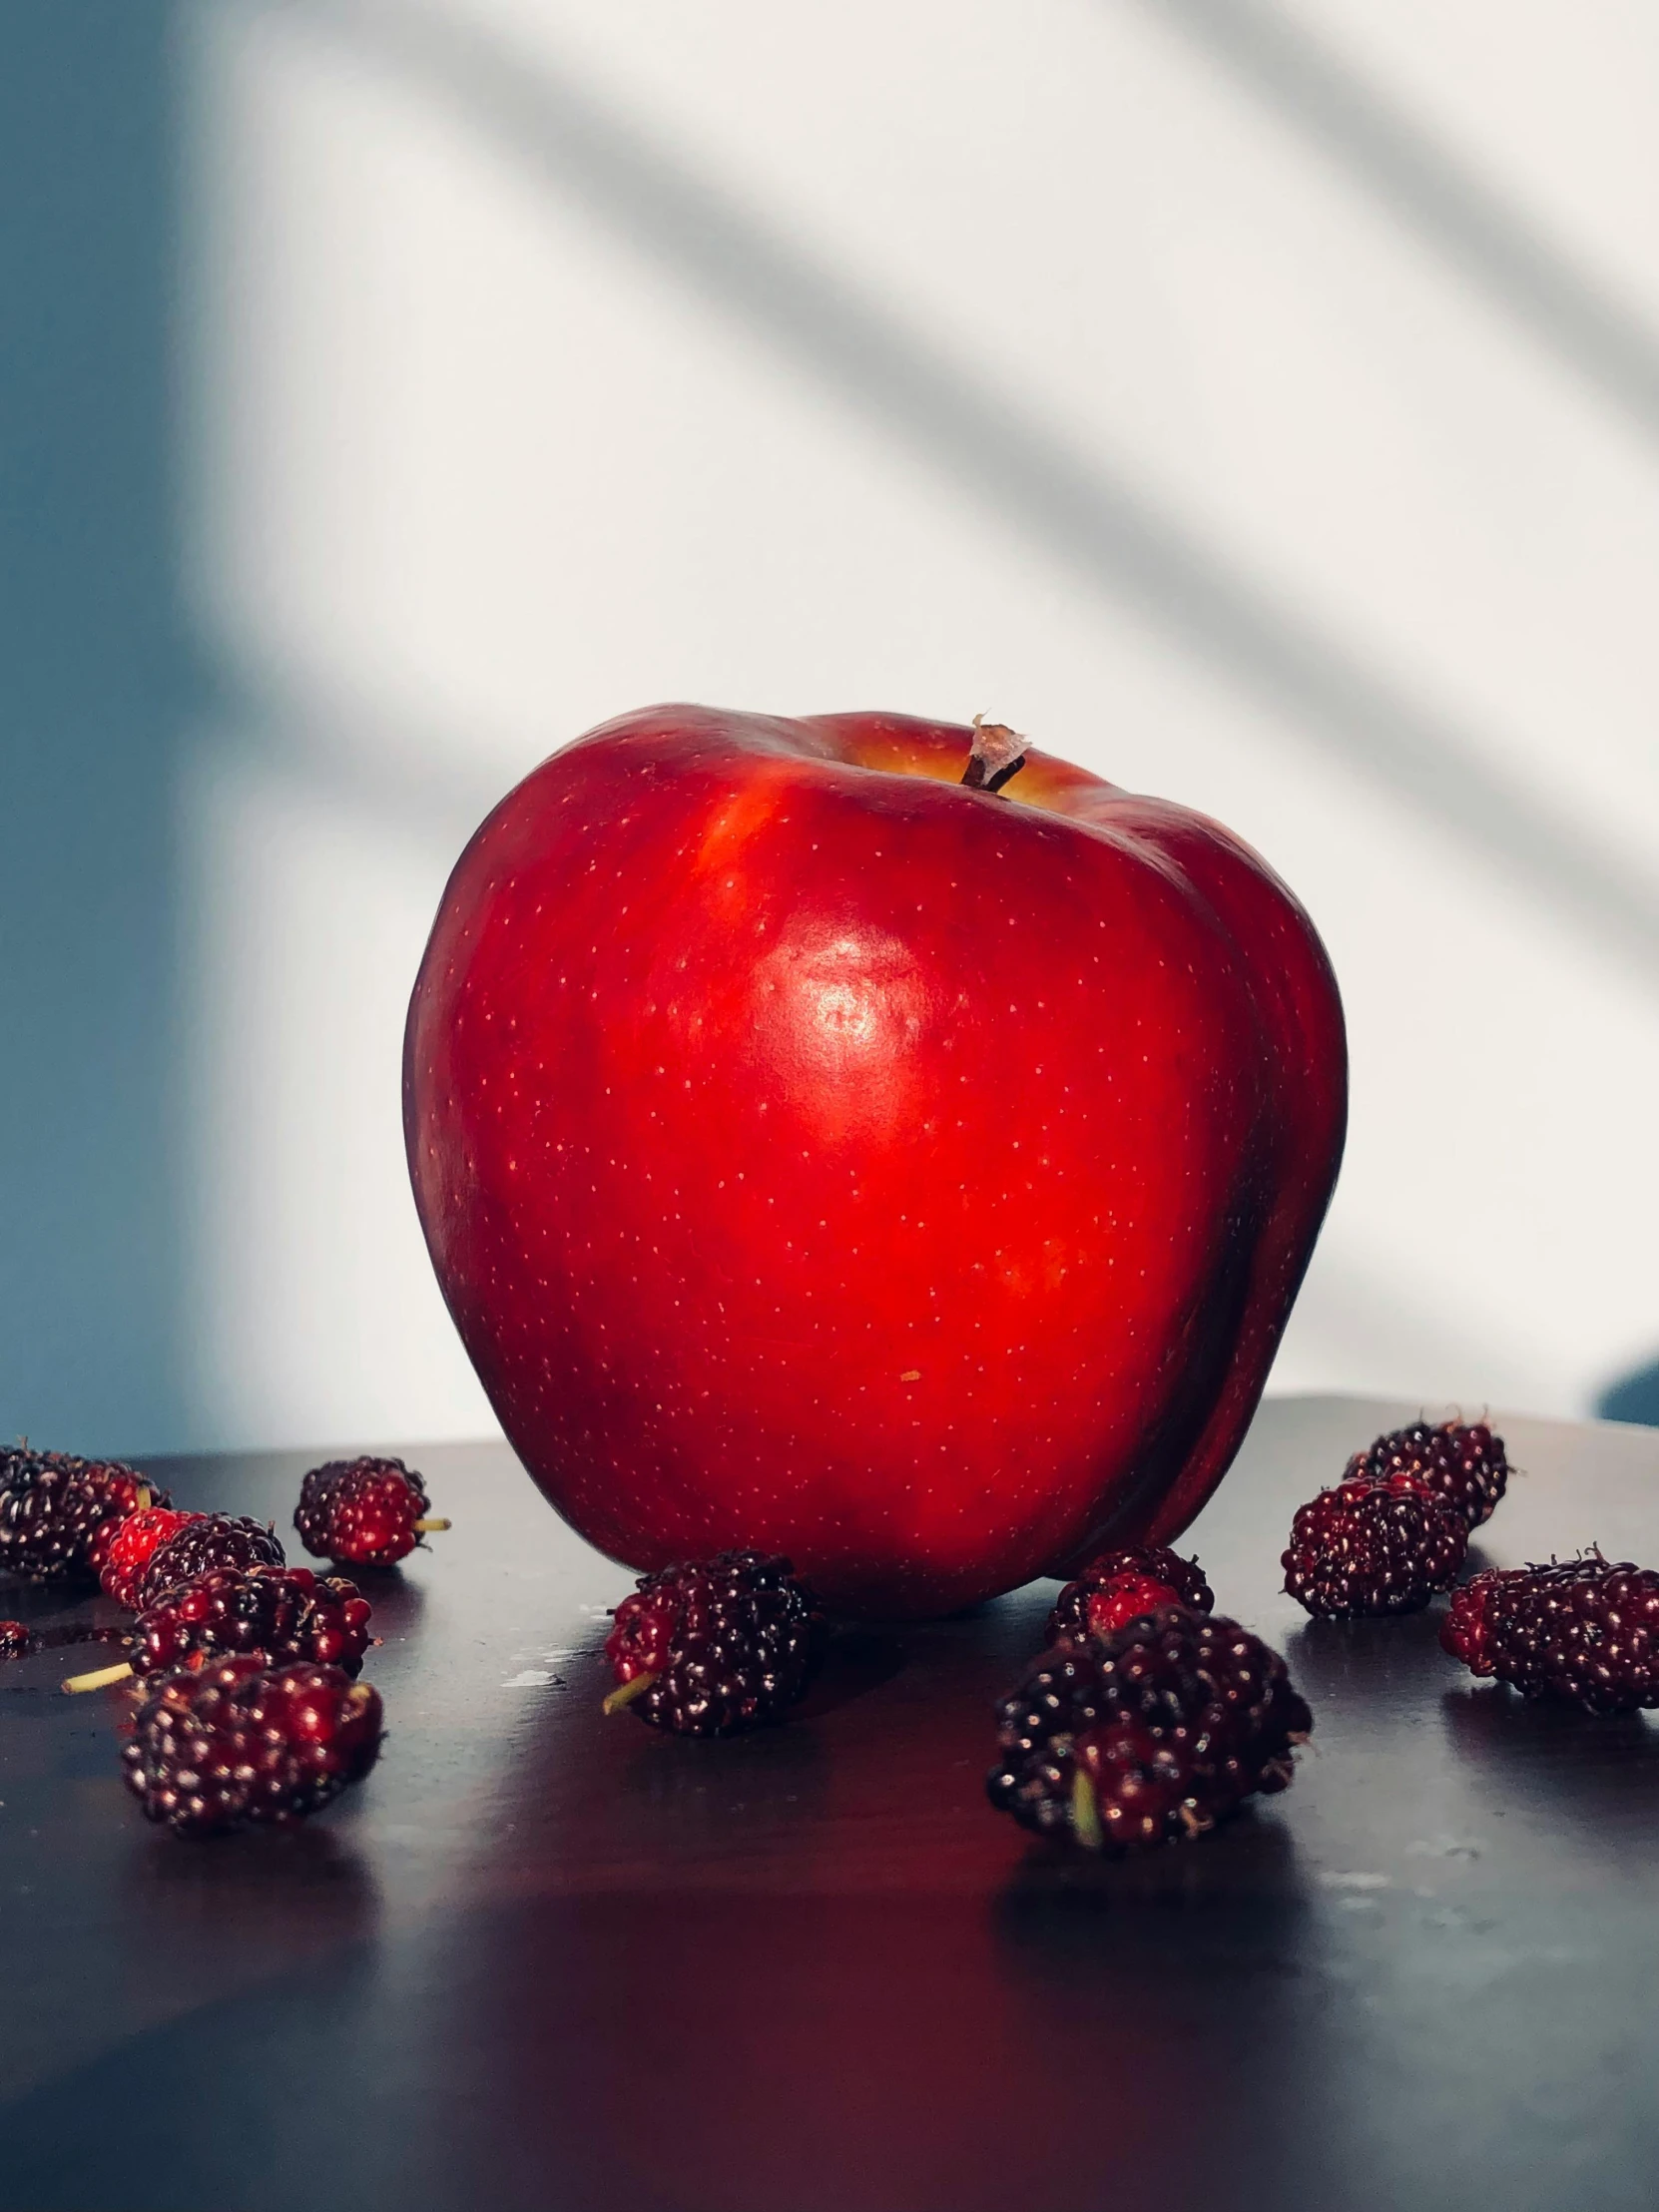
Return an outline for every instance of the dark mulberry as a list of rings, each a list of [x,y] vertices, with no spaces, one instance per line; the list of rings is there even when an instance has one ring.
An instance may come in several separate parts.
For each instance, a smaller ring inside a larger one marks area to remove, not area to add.
[[[1312,1713],[1291,1684],[1283,1659],[1237,1622],[1169,1606],[1108,1636],[1062,1640],[1040,1655],[997,1708],[999,1762],[986,1779],[990,1803],[1038,1833],[1067,1837],[1094,1850],[1127,1851],[1198,1836],[1235,1812],[1250,1794],[1282,1791],[1292,1781],[1294,1749],[1312,1733]]]
[[[158,1504],[134,1511],[119,1523],[110,1541],[100,1575],[100,1583],[106,1594],[128,1609],[136,1609],[148,1565],[156,1550],[190,1522],[207,1516]]]
[[[130,1638],[132,1671],[147,1676],[215,1657],[263,1651],[273,1666],[300,1661],[339,1666],[352,1676],[360,1671],[373,1609],[354,1584],[343,1577],[319,1578],[308,1569],[259,1567],[249,1571],[213,1569],[177,1586],[136,1620]]]
[[[1466,1425],[1452,1421],[1431,1425],[1421,1420],[1377,1438],[1367,1451],[1351,1460],[1344,1479],[1364,1474],[1381,1479],[1397,1472],[1412,1475],[1460,1513],[1468,1529],[1485,1522],[1505,1493],[1510,1469],[1503,1442],[1485,1423]]]
[[[619,1686],[605,1701],[608,1712],[629,1704],[639,1716],[658,1728],[700,1736],[729,1735],[776,1718],[802,1695],[821,1646],[823,1623],[814,1595],[785,1558],[732,1550],[704,1562],[680,1564],[640,1578],[638,1590],[620,1604],[605,1647]]]
[[[1479,1574],[1456,1592],[1440,1633],[1443,1646],[1478,1675],[1495,1676],[1528,1697],[1568,1699],[1597,1714],[1659,1707],[1659,1572],[1591,1553],[1573,1561]]]
[[[262,1652],[217,1660],[201,1672],[182,1671],[161,1678],[139,1710],[132,1737],[123,1748],[124,1777],[149,1818],[183,1835],[203,1836],[248,1823],[287,1825],[309,1816],[370,1770],[379,1754],[383,1713],[378,1693],[334,1666],[299,1663],[268,1669]]]
[[[305,1474],[293,1523],[307,1552],[344,1563],[378,1567],[391,1567],[410,1553],[426,1534],[448,1529],[448,1519],[432,1517],[423,1477],[396,1458],[365,1458],[324,1463]]]
[[[1398,1614],[1421,1609],[1435,1592],[1449,1588],[1464,1561],[1468,1533],[1461,1515],[1411,1475],[1395,1474],[1380,1479],[1358,1476],[1323,1492],[1297,1510],[1289,1548],[1282,1556],[1286,1591],[1315,1615]]]
[[[268,1525],[242,1515],[204,1514],[192,1516],[188,1522],[156,1547],[137,1582],[134,1604],[142,1611],[154,1606],[175,1586],[209,1570],[228,1568],[246,1571],[261,1566],[283,1566],[283,1546]]]
[[[1087,1634],[1110,1635],[1137,1616],[1174,1604],[1208,1615],[1214,1608],[1214,1595],[1196,1560],[1185,1560],[1168,1547],[1153,1545],[1116,1549],[1096,1556],[1061,1590],[1048,1619],[1045,1638],[1051,1643],[1062,1637]]]

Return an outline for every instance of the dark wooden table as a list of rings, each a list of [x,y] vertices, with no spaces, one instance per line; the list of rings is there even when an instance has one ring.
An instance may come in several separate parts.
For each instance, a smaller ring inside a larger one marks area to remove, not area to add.
[[[392,1733],[370,1782],[303,1830],[189,1845],[147,1828],[115,1778],[119,1693],[65,1700],[51,1654],[0,1672],[0,2205],[12,2212],[447,2212],[629,2207],[629,2212],[1081,2212],[1084,2207],[1440,2207],[1589,2212],[1659,2204],[1659,1734],[1641,1718],[1597,1722],[1476,1685],[1436,1649],[1436,1614],[1391,1624],[1312,1624],[1278,1593],[1278,1555],[1292,1507],[1404,1407],[1318,1398],[1269,1404],[1225,1488],[1191,1534],[1223,1604],[1283,1647],[1318,1719],[1295,1789],[1206,1841],[1122,1866],[1053,1858],[983,1804],[991,1699],[1036,1641],[1051,1584],[926,1629],[855,1635],[793,1725],[720,1745],[677,1741],[599,1713],[605,1612],[631,1581],[563,1530],[501,1447],[437,1447],[415,1455],[456,1530],[376,1590],[385,1645],[371,1656]],[[1499,1564],[1599,1540],[1609,1552],[1659,1559],[1659,1431],[1506,1423],[1520,1478],[1480,1545]],[[172,1463],[182,1498],[287,1520],[305,1459],[267,1454]],[[47,1594],[10,1591],[4,1609],[55,1617]]]

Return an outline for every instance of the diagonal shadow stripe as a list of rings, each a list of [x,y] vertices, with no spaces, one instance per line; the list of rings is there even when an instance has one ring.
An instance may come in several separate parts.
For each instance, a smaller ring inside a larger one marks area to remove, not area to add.
[[[609,109],[546,58],[410,0],[386,8],[345,0],[311,0],[291,10],[442,103],[621,238],[880,424],[1060,560],[1265,700],[1340,765],[1449,830],[1654,983],[1659,983],[1659,888],[1619,854],[1492,770],[1464,732],[1262,586],[1195,530],[981,383],[838,273],[814,261],[750,210]]]
[[[1369,188],[1406,228],[1568,366],[1627,412],[1649,436],[1659,434],[1659,332],[1578,268],[1516,209],[1308,31],[1256,0],[1139,0],[1157,22],[1183,32],[1324,150],[1337,166]]]

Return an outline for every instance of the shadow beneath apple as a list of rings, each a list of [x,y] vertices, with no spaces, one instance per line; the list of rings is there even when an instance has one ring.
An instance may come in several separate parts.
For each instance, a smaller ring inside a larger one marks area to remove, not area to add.
[[[1063,1578],[1051,1575],[1044,1575],[1033,1582],[1020,1585],[1016,1591],[1002,1593],[998,1596],[982,1599],[939,1616],[940,1621],[951,1623],[970,1622],[987,1618],[1011,1596],[1023,1596],[1036,1587],[1036,1582],[1057,1582]]]
[[[832,1629],[828,1648],[801,1701],[791,1709],[790,1719],[803,1721],[818,1719],[864,1696],[894,1678],[909,1663],[910,1647],[897,1635],[858,1628]]]

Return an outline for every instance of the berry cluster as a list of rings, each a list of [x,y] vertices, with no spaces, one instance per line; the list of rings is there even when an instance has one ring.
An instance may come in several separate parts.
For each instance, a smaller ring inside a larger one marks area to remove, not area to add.
[[[126,1609],[139,1609],[146,1572],[155,1553],[189,1523],[206,1516],[153,1503],[130,1514],[120,1522],[111,1538],[100,1576],[102,1590]]]
[[[132,1671],[141,1677],[201,1665],[207,1659],[262,1651],[273,1665],[301,1661],[338,1666],[354,1677],[361,1669],[372,1609],[353,1583],[343,1578],[318,1579],[309,1569],[261,1566],[248,1571],[231,1568],[210,1569],[176,1586],[137,1618],[130,1637]]]
[[[637,1590],[617,1607],[605,1648],[618,1684],[605,1701],[607,1713],[629,1706],[651,1725],[677,1733],[704,1736],[728,1735],[776,1719],[802,1695],[820,1650],[823,1622],[811,1590],[795,1576],[789,1560],[752,1551],[728,1551],[702,1562],[675,1565],[640,1578]]]
[[[190,1514],[183,1524],[156,1543],[141,1572],[134,1579],[136,1607],[142,1612],[158,1605],[175,1589],[207,1572],[228,1570],[246,1572],[262,1567],[280,1567],[285,1563],[282,1546],[270,1527],[250,1517],[217,1514]]]
[[[1488,1518],[1505,1491],[1510,1470],[1503,1443],[1486,1424],[1417,1423],[1382,1436],[1351,1459],[1342,1480],[1298,1509],[1284,1560],[1287,1592],[1317,1615],[1386,1614],[1419,1610],[1434,1593],[1450,1588],[1463,1562],[1468,1531]],[[1479,1677],[1495,1677],[1528,1697],[1566,1700],[1596,1714],[1659,1707],[1659,1572],[1605,1559],[1598,1549],[1563,1562],[1481,1571],[1453,1591],[1439,1634],[1442,1647]]]
[[[65,1682],[66,1690],[91,1690],[136,1676],[147,1691],[123,1754],[127,1780],[150,1816],[183,1834],[202,1835],[249,1822],[292,1822],[316,1810],[372,1766],[382,1737],[378,1693],[353,1683],[368,1645],[371,1606],[351,1580],[288,1567],[272,1527],[245,1516],[182,1510],[135,1468],[21,1447],[0,1454],[0,1571],[31,1581],[98,1582],[107,1596],[138,1616],[127,1631],[90,1621],[35,1630],[22,1621],[0,1620],[0,1660],[85,1641],[120,1641],[128,1654],[122,1662]],[[405,1556],[425,1532],[449,1525],[430,1518],[423,1479],[399,1460],[333,1462],[306,1475],[295,1520],[306,1543],[330,1557],[386,1566]]]
[[[1342,1479],[1298,1509],[1283,1559],[1287,1592],[1317,1616],[1388,1615],[1421,1610],[1433,1595],[1450,1588],[1463,1564],[1469,1531],[1487,1519],[1504,1493],[1510,1471],[1502,1440],[1485,1424],[1417,1422],[1382,1435],[1349,1460]]]
[[[990,1803],[1038,1833],[1066,1835],[1089,1850],[1121,1852],[1200,1836],[1238,1810],[1247,1796],[1284,1790],[1292,1780],[1294,1748],[1307,1739],[1314,1724],[1279,1655],[1235,1621],[1166,1605],[1108,1634],[1063,1638],[1037,1657],[996,1709],[999,1762],[986,1779]]]
[[[131,1466],[21,1449],[0,1454],[0,1569],[33,1581],[92,1580],[137,1617],[125,1631],[90,1621],[43,1629],[0,1618],[0,1660],[78,1641],[121,1640],[127,1659],[64,1685],[85,1690],[136,1677],[141,1698],[122,1754],[126,1780],[149,1818],[188,1836],[304,1819],[370,1770],[383,1740],[379,1694],[355,1680],[369,1643],[370,1604],[352,1580],[288,1566],[273,1528],[246,1517],[179,1509]],[[1159,1544],[1103,1551],[1062,1588],[1046,1621],[1045,1646],[996,1707],[998,1762],[986,1779],[990,1802],[1027,1828],[1098,1853],[1124,1853],[1205,1835],[1255,1796],[1284,1791],[1313,1721],[1280,1656],[1239,1622],[1220,1616],[1200,1563]],[[673,1734],[723,1737],[776,1720],[801,1699],[824,1646],[825,1623],[813,1593],[784,1557],[737,1549],[647,1574],[617,1608],[605,1647],[616,1681],[604,1704]],[[1379,1438],[1296,1514],[1283,1563],[1288,1593],[1319,1616],[1416,1612],[1456,1581],[1470,1534],[1502,1499],[1510,1470],[1502,1441],[1484,1424],[1418,1422]],[[1440,1641],[1476,1674],[1603,1713],[1659,1706],[1659,1574],[1592,1553],[1564,1563],[1479,1573],[1452,1594]],[[436,1528],[423,1478],[396,1459],[360,1458],[316,1466],[305,1476],[293,1524],[314,1555],[373,1568],[393,1566]]]
[[[1659,1573],[1627,1562],[1609,1562],[1597,1551],[1570,1561],[1479,1573],[1455,1592],[1441,1629],[1441,1645],[1479,1677],[1496,1677],[1530,1698],[1566,1699],[1599,1714],[1659,1707]]]
[[[89,1461],[64,1453],[31,1451],[26,1445],[0,1452],[0,1570],[30,1582],[97,1581],[112,1541],[124,1519],[142,1507],[168,1501],[135,1469],[119,1462]]]

